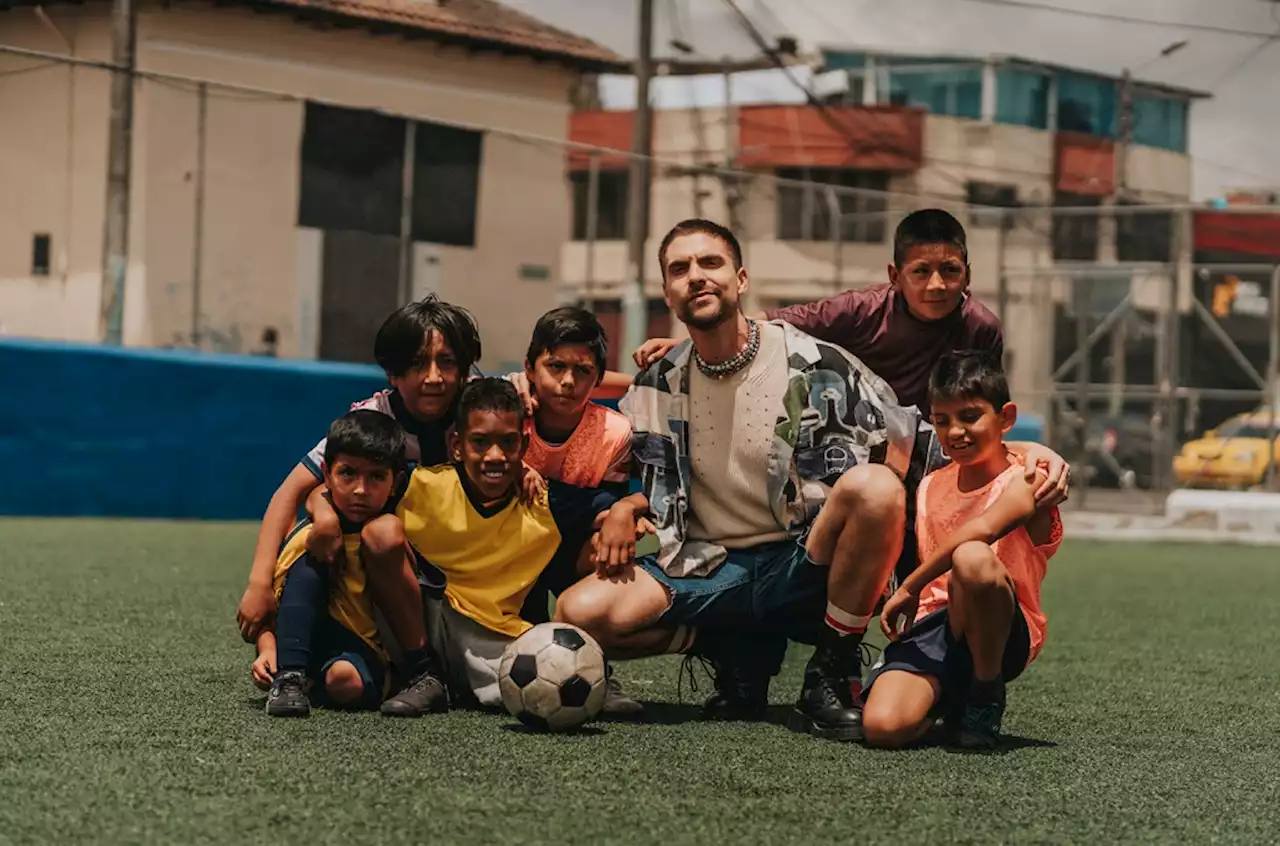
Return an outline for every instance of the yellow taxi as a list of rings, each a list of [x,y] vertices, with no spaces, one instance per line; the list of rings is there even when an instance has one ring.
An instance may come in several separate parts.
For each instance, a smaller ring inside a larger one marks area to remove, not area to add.
[[[1201,438],[1186,443],[1173,461],[1174,476],[1180,484],[1191,486],[1236,489],[1246,489],[1265,483],[1269,463],[1280,458],[1280,413],[1276,417],[1274,433],[1270,430],[1271,421],[1266,413],[1253,412],[1230,418],[1218,428],[1207,432]]]

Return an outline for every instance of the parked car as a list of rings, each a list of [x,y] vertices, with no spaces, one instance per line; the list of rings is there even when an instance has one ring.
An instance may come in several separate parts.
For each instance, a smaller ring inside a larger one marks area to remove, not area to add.
[[[1224,424],[1205,433],[1201,438],[1186,443],[1173,461],[1173,472],[1178,482],[1186,486],[1231,489],[1249,489],[1265,483],[1270,465],[1280,457],[1280,416],[1275,421],[1276,430],[1271,429],[1272,422],[1268,415],[1251,412],[1228,419]]]

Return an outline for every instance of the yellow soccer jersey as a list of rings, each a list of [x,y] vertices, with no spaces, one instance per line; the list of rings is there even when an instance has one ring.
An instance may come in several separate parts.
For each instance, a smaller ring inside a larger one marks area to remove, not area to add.
[[[403,521],[407,538],[421,557],[444,573],[446,580],[445,594],[453,608],[493,631],[516,638],[531,626],[519,616],[523,602],[537,578],[559,552],[576,559],[591,532],[594,518],[617,501],[615,495],[599,489],[578,488],[551,481],[544,501],[525,507],[515,497],[491,507],[483,506],[458,467],[445,465],[416,468],[396,512]]]
[[[377,627],[373,613],[373,604],[367,589],[367,576],[360,554],[361,539],[359,532],[343,534],[344,561],[334,565],[330,575],[328,611],[330,616],[375,650],[385,665],[389,658],[379,642]],[[286,541],[278,559],[274,574],[273,585],[276,597],[280,598],[288,571],[306,552],[305,545],[312,529],[308,522],[295,528]]]

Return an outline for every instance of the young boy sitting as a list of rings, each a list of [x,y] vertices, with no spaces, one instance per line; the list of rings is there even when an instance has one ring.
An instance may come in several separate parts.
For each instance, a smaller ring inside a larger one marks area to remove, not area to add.
[[[348,553],[335,566],[319,562],[304,551],[310,524],[299,524],[283,546],[273,573],[273,589],[278,605],[274,632],[265,628],[257,636],[258,657],[252,670],[255,683],[270,685],[265,711],[272,716],[306,716],[310,713],[309,682],[315,682],[314,692],[319,703],[348,707],[377,708],[387,690],[387,657],[379,640],[359,550],[362,528],[382,514],[405,467],[405,436],[397,421],[374,410],[355,410],[335,421],[329,429],[324,452],[324,481],[333,506],[342,521],[343,541]]]
[[[1035,492],[1044,475],[1028,479],[1020,460],[1003,441],[1017,418],[1004,374],[990,353],[944,354],[930,378],[931,419],[951,464],[925,478],[917,494],[917,530],[921,562],[885,604],[880,625],[892,642],[870,674],[862,724],[868,744],[895,748],[917,741],[931,728],[935,715],[944,715],[959,747],[988,750],[997,746],[1005,704],[1005,684],[1018,676],[1042,649],[1047,621],[1040,607],[1040,591],[1049,559],[1061,543],[1062,526],[1057,507],[1037,510]]]
[[[613,492],[549,482],[546,496],[526,505],[518,496],[526,447],[525,407],[514,387],[504,378],[479,378],[469,383],[459,398],[456,429],[450,436],[450,465],[415,468],[396,512],[408,545],[369,557],[385,568],[402,567],[444,575],[444,599],[426,598],[429,638],[435,653],[441,656],[452,697],[473,698],[482,706],[499,706],[498,667],[505,647],[532,625],[519,615],[525,598],[546,567],[576,561],[598,522],[618,498]],[[383,704],[384,713],[394,713],[396,698]]]

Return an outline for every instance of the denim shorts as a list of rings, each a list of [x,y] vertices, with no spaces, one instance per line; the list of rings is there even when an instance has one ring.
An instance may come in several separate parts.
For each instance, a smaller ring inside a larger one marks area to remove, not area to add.
[[[663,623],[725,629],[750,629],[754,632],[779,634],[800,642],[813,642],[821,627],[826,604],[828,568],[815,563],[807,553],[804,537],[728,551],[727,559],[708,576],[671,577],[660,568],[654,556],[643,557],[637,562],[667,590],[671,602],[661,619]]]

